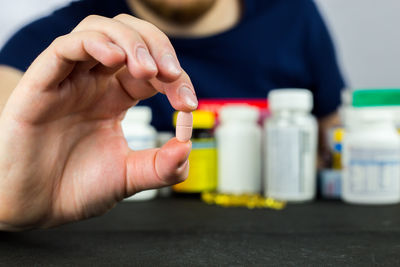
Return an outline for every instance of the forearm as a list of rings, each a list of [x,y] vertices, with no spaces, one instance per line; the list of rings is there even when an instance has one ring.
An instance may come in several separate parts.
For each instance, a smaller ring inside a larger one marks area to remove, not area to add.
[[[20,71],[10,67],[0,65],[0,114],[3,109],[9,97],[21,78],[23,73]]]

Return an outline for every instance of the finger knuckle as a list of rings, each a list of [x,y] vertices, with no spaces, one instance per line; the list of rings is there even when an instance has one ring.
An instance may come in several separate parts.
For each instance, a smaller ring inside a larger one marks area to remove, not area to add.
[[[157,43],[158,48],[159,47],[163,47],[169,49],[173,49],[172,45],[168,36],[152,23],[146,21],[142,21],[142,28],[149,34],[148,38],[149,37],[154,41],[152,42]]]
[[[118,15],[114,17],[114,19],[121,20],[130,19],[133,17],[130,15],[125,13],[122,13],[118,14]]]
[[[145,34],[147,38],[151,39],[154,43],[156,43],[161,47],[167,47],[172,48],[172,45],[167,35],[163,32],[156,26],[148,21],[137,18],[128,14],[123,13],[114,17],[114,19],[124,22],[130,21],[131,25],[133,25],[132,29],[136,32],[143,34],[141,35]]]
[[[156,26],[153,24],[147,21],[143,20],[141,20],[142,25],[149,31],[153,32],[159,39],[169,43],[169,39],[167,35]]]
[[[95,22],[99,20],[101,16],[97,15],[90,15],[86,17],[81,21],[81,24],[91,23]]]
[[[62,35],[60,36],[59,36],[53,40],[52,44],[53,46],[57,46],[65,41],[68,36],[69,35]]]

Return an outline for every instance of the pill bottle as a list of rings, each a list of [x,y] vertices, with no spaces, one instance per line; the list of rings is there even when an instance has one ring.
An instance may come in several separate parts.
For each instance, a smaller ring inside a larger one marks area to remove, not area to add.
[[[150,108],[145,106],[135,106],[128,110],[122,123],[122,127],[124,135],[127,141],[129,148],[133,150],[142,150],[146,149],[155,148],[157,144],[157,133],[155,129],[150,124],[152,117],[152,113]],[[130,201],[140,201],[149,200],[155,198],[157,194],[157,189],[151,189],[149,190],[142,191],[132,196],[124,199]]]
[[[342,172],[341,170],[331,169],[322,169],[319,174],[319,179],[320,177],[319,184],[320,194],[321,198],[326,199],[341,199],[342,189]]]
[[[271,114],[265,124],[265,134],[266,138],[265,147],[266,164],[265,181],[265,188],[264,192],[267,196],[281,200],[297,202],[307,201],[314,198],[316,190],[316,162],[317,140],[317,123],[315,118],[311,114],[313,103],[312,93],[308,90],[304,89],[281,89],[271,91],[268,96]]]
[[[268,107],[268,101],[265,100],[265,98],[215,98],[217,99],[209,98],[204,99],[199,99],[198,106],[197,110],[202,110],[213,111],[216,117],[216,127],[219,123],[219,113],[221,108],[228,105],[246,105],[254,107],[258,109],[259,113],[258,123],[261,125],[263,124],[265,119],[269,114]]]
[[[257,194],[261,193],[261,161],[262,151],[261,140],[262,132],[261,128],[257,123],[259,112],[257,108],[246,105],[228,105],[221,108],[219,115],[220,123],[216,131],[216,135],[218,155],[218,192],[226,194]]]
[[[400,89],[392,88],[389,89],[381,88],[376,89],[371,88],[367,89],[357,89],[353,91],[352,98],[352,108],[373,108],[378,110],[382,110],[389,111],[393,114],[394,118],[394,122],[398,131],[400,128]]]
[[[342,198],[345,202],[357,204],[392,204],[400,202],[400,139],[395,126],[395,119],[392,112],[384,110],[379,110],[367,108],[354,109],[349,113],[348,124],[343,142],[343,150],[342,161],[343,171]]]
[[[174,192],[180,193],[195,194],[215,190],[217,183],[217,156],[216,145],[213,130],[215,122],[215,117],[214,112],[197,110],[193,112],[193,131],[191,140],[192,144],[192,149],[189,158],[189,173],[188,177],[184,182],[174,185],[173,188]],[[176,125],[177,112],[175,112],[173,120],[175,127]]]
[[[348,88],[341,91],[341,103],[339,107],[338,108],[338,114],[340,122],[343,127],[345,127],[346,123],[347,113],[349,109],[350,111],[353,107],[352,108],[353,99],[352,99],[354,91],[353,89],[348,89]]]
[[[332,169],[339,170],[343,169],[342,168],[341,163],[342,165],[342,159],[341,161],[342,153],[342,145],[344,134],[344,128],[340,127],[333,129],[332,140]]]
[[[325,199],[341,199],[342,183],[342,160],[343,140],[345,133],[344,127],[335,127],[330,129],[329,128],[328,137],[329,145],[331,153],[331,164],[330,169],[324,169],[320,170],[318,177],[319,191],[321,197]]]

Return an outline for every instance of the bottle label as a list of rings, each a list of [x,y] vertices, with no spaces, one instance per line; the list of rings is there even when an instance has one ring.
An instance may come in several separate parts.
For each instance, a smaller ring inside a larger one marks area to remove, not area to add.
[[[313,178],[313,154],[311,148],[311,136],[310,132],[293,127],[279,128],[267,127],[267,160],[268,164],[267,181],[267,193],[273,197],[282,196],[298,196],[310,191],[310,181],[307,183],[306,179]]]
[[[178,192],[193,193],[199,193],[208,191],[212,191],[216,189],[217,181],[217,156],[215,140],[214,138],[201,138],[197,139],[193,138],[192,140],[192,150],[189,156],[189,176],[184,182],[177,184],[173,186],[174,191]]]
[[[346,181],[349,193],[362,195],[375,196],[383,196],[398,195],[400,188],[400,149],[366,149],[349,147],[348,152],[348,164],[345,169],[346,173]]]

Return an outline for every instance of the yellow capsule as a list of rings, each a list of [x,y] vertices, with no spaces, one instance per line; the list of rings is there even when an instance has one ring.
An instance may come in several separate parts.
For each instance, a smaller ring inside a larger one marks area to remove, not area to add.
[[[214,204],[225,207],[246,207],[250,209],[259,208],[267,208],[279,210],[284,208],[286,204],[285,202],[275,200],[271,198],[265,198],[258,194],[252,194],[234,195],[222,194],[211,192],[206,192],[202,194],[202,199],[205,203],[210,204]]]

